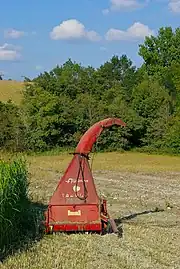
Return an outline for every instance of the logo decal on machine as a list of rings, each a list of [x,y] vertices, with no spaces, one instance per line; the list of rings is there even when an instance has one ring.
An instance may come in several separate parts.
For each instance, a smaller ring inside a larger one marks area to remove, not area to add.
[[[68,183],[75,184],[77,180],[77,179],[69,178],[64,182]],[[78,183],[79,182],[83,182],[84,181],[82,179],[78,179]],[[87,184],[88,180],[88,179],[87,179],[84,180]]]
[[[73,187],[73,191],[76,192],[80,191],[80,187],[75,185]]]
[[[81,210],[76,211],[72,211],[68,210],[68,216],[81,216]]]

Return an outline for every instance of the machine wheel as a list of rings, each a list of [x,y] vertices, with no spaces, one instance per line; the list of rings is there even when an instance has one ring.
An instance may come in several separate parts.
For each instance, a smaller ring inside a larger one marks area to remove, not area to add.
[[[112,226],[110,221],[108,221],[106,230],[107,234],[113,233],[113,231]]]
[[[102,235],[113,233],[113,231],[110,221],[109,220],[106,222],[102,221]]]

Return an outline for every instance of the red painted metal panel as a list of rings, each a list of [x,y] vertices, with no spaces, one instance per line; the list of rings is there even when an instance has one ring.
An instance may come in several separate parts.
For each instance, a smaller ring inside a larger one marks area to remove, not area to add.
[[[49,205],[53,205],[74,204],[99,204],[99,198],[97,194],[93,178],[90,169],[88,161],[85,157],[77,155],[74,155],[74,156],[66,171],[64,175],[61,179],[53,195],[50,200]],[[80,171],[80,161],[83,169],[83,174],[82,176],[82,171]],[[86,201],[84,200],[80,200],[87,196]],[[83,183],[83,179],[84,177],[84,182],[86,186],[86,188],[85,188]],[[87,192],[86,194],[86,190],[87,188]]]
[[[65,205],[51,206],[49,209],[49,223],[50,225],[62,223],[73,223],[71,222],[80,223],[89,223],[93,222],[98,221],[100,222],[101,218],[100,217],[100,210],[99,206],[90,204],[91,205],[87,204],[88,205]]]
[[[73,158],[60,181],[53,195],[50,200],[47,212],[45,213],[46,217],[45,225],[46,227],[46,231],[50,231],[51,227],[55,231],[102,231],[102,222],[105,223],[109,217],[106,207],[106,201],[99,198],[97,193],[92,174],[87,157],[91,150],[94,143],[103,130],[103,129],[111,126],[115,124],[118,125],[125,126],[125,124],[122,120],[109,118],[94,124],[84,135],[81,139],[77,147]]]
[[[65,224],[54,225],[53,230],[53,232],[65,232],[63,231],[69,232],[80,231],[78,232],[83,231],[87,231],[91,232],[92,231],[97,232],[101,232],[102,230],[102,225],[100,221],[99,223],[91,224],[84,223],[84,224],[75,223],[71,223]],[[48,228],[47,232],[48,232],[51,230]]]
[[[82,137],[76,148],[75,152],[77,153],[86,154],[90,153],[92,149],[93,145],[102,132],[104,128],[106,128],[110,127],[114,125],[122,126],[126,126],[126,125],[121,119],[115,118],[110,118],[103,120],[96,123],[90,128],[89,128],[86,132]]]

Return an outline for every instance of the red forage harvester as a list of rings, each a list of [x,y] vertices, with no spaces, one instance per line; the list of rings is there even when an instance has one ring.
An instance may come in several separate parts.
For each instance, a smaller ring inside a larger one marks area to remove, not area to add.
[[[112,232],[117,233],[118,231],[114,220],[111,219],[107,211],[107,201],[98,196],[89,164],[89,153],[91,152],[93,145],[104,129],[112,126],[113,125],[126,126],[126,124],[121,120],[117,118],[108,118],[94,124],[82,137],[75,150],[72,160],[66,170],[49,202],[48,208],[45,214],[45,223],[46,233],[59,232],[92,232],[101,233]]]

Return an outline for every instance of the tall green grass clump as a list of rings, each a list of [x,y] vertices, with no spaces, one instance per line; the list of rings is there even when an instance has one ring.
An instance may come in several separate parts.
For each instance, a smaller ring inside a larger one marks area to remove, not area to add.
[[[29,206],[28,193],[28,174],[27,170],[26,163],[23,159],[18,159],[11,161],[7,162],[0,159],[0,259],[3,255],[3,253],[7,252],[11,247],[19,241],[25,231],[27,223]]]

